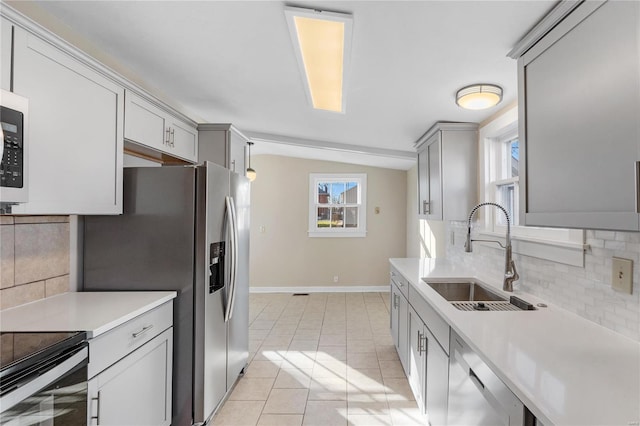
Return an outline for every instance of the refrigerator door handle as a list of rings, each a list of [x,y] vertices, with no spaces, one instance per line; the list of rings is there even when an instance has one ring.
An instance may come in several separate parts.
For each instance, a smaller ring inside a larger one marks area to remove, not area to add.
[[[232,314],[232,301],[234,292],[236,267],[236,253],[235,249],[236,243],[235,239],[236,235],[235,230],[235,220],[233,206],[233,200],[230,196],[226,196],[225,199],[226,208],[227,226],[230,235],[230,251],[229,249],[231,269],[230,268],[229,282],[227,288],[227,298],[225,308],[225,313],[224,318],[225,322],[228,322]]]
[[[233,310],[235,302],[236,294],[237,283],[238,269],[239,249],[238,244],[238,224],[236,208],[235,208],[235,200],[231,197],[231,209],[233,220],[233,227],[232,231],[233,235],[233,242],[234,240],[232,251],[233,249],[233,279],[231,297],[230,307],[229,318],[231,318],[233,314]]]

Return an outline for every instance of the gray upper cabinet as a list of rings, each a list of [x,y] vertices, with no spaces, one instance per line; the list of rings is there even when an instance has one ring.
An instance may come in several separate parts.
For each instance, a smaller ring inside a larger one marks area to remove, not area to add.
[[[136,145],[127,145],[128,151],[140,152],[151,157],[159,157],[165,160],[161,153],[193,163],[197,162],[197,131],[195,126],[175,117],[154,103],[127,89],[125,99],[125,119],[124,136],[126,140]],[[149,147],[152,151],[144,150]]]
[[[519,122],[522,160],[525,170],[521,175],[521,223],[534,226],[621,230],[640,230],[638,210],[638,185],[640,157],[640,2],[604,2],[584,2],[518,60],[519,84]]]
[[[10,91],[11,67],[12,34],[12,24],[4,18],[0,18],[0,51],[1,55],[0,60],[0,87],[4,90]]]
[[[248,139],[236,128],[232,125],[227,123],[221,124],[207,124],[198,124],[199,150],[199,162],[210,161],[223,166],[238,174],[245,175],[247,167],[245,149]]]
[[[29,202],[13,207],[14,214],[119,214],[122,210],[122,169],[124,89],[112,80],[28,31],[16,27],[14,35],[13,68],[13,89],[15,93],[28,99],[30,116],[29,165]]]
[[[469,212],[477,202],[477,193],[478,125],[474,123],[449,123],[439,122],[427,131],[415,144],[418,154],[418,214],[423,218],[431,220],[465,220]]]

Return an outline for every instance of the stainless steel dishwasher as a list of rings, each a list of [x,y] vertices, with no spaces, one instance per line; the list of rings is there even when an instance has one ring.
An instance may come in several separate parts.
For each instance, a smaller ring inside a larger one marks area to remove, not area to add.
[[[457,334],[452,331],[450,341],[450,364],[449,387],[448,416],[448,425],[492,425],[520,426],[534,424],[535,419],[522,403],[510,390],[472,350]]]

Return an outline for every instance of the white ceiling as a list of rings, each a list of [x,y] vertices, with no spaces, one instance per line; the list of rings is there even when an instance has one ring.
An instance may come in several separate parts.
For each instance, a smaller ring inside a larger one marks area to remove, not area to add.
[[[297,6],[352,13],[354,18],[351,72],[346,90],[346,113],[340,114],[314,110],[309,106],[289,35],[281,1],[43,1],[38,5],[115,60],[126,66],[130,72],[199,120],[210,122],[230,122],[243,131],[286,136],[290,142],[299,139],[328,145],[345,144],[358,147],[413,152],[413,143],[437,120],[480,122],[516,99],[516,61],[505,57],[512,46],[553,7],[555,1],[337,1],[296,1]],[[484,111],[467,111],[456,106],[454,98],[457,89],[478,82],[498,84],[505,90],[502,105]],[[273,153],[285,154],[292,144],[278,147],[271,142]],[[340,152],[306,148],[335,154],[334,160],[341,161]],[[269,151],[267,142],[258,152]]]

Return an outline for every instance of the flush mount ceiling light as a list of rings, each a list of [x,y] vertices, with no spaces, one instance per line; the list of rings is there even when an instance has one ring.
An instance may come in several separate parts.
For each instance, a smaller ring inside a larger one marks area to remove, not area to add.
[[[314,109],[345,113],[345,89],[347,80],[351,47],[351,39],[353,20],[351,15],[347,14],[310,9],[291,7],[285,7],[285,14],[301,74],[304,75],[307,97]]]
[[[456,103],[463,108],[473,110],[479,110],[492,107],[498,104],[502,99],[502,88],[498,86],[489,84],[476,84],[459,89],[456,95]]]

